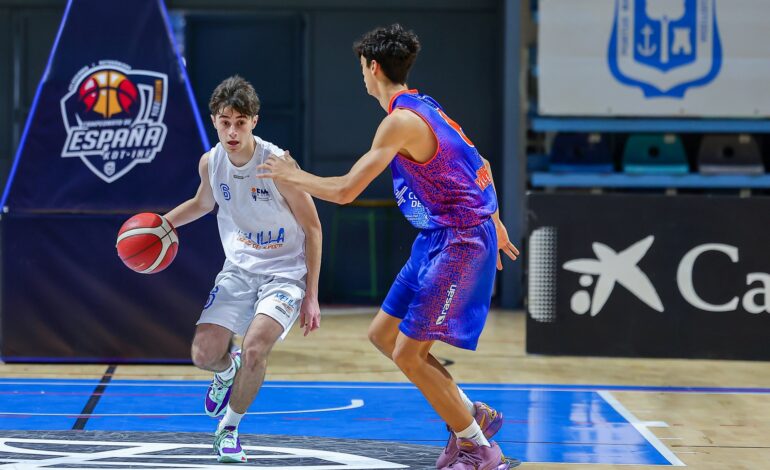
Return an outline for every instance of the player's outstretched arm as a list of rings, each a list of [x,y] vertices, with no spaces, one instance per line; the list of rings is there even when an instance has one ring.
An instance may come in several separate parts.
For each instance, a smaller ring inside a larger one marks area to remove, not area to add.
[[[395,156],[404,146],[413,131],[403,119],[393,115],[388,115],[380,125],[375,136],[370,150],[357,161],[346,175],[335,177],[320,177],[301,170],[296,163],[287,153],[284,158],[270,157],[261,165],[256,168],[266,171],[256,177],[261,178],[271,178],[302,190],[317,198],[340,204],[346,204],[353,201],[390,163]]]
[[[209,181],[208,168],[209,152],[201,157],[198,168],[201,181],[195,196],[189,199],[167,213],[164,217],[176,228],[196,220],[206,214],[212,211],[215,205],[215,201]]]
[[[314,202],[310,195],[294,187],[275,181],[276,187],[287,202],[295,218],[305,233],[305,254],[307,270],[306,290],[300,311],[300,326],[304,328],[304,337],[315,329],[320,328],[320,310],[318,300],[318,288],[320,271],[322,247],[322,234],[321,225]]]
[[[492,214],[496,229],[498,242],[497,269],[501,271],[503,267],[500,252],[501,251],[507,255],[511,260],[516,260],[520,252],[510,240],[506,229],[499,216],[499,209]],[[488,160],[482,157],[483,162],[492,182],[493,189],[496,191],[492,175],[491,166]]]

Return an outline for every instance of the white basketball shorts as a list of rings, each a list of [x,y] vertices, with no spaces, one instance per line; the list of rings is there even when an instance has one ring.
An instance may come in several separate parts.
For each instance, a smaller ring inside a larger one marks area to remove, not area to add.
[[[282,325],[284,330],[280,340],[284,339],[291,327],[299,316],[300,307],[305,294],[305,282],[269,275],[258,275],[243,270],[226,260],[222,270],[216,277],[214,287],[210,293],[197,324],[209,323],[219,325],[239,335],[244,335],[254,317],[258,314],[268,315]]]

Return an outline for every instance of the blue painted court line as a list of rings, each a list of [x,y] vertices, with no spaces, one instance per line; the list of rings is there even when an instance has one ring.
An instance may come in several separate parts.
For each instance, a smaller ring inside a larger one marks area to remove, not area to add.
[[[505,424],[495,439],[507,454],[529,462],[658,465],[678,464],[678,459],[612,396],[612,391],[661,391],[658,387],[609,387],[558,385],[469,384],[462,386],[472,399],[488,402],[505,414]],[[241,433],[297,435],[394,441],[443,446],[447,436],[446,428],[418,391],[411,384],[330,382],[268,382],[240,426]],[[109,383],[85,426],[86,430],[199,432],[214,432],[216,421],[205,416],[201,407],[208,382],[114,380]],[[70,429],[99,380],[0,379],[0,430],[43,430]],[[692,394],[692,388],[671,389]],[[758,389],[738,389],[756,393]]]
[[[651,392],[746,395],[761,394],[770,394],[770,388],[756,387],[703,387],[614,385],[598,384],[493,384],[473,383],[471,384],[460,384],[463,390],[485,390],[508,391],[534,390],[545,391],[588,391]],[[299,388],[341,388],[412,389],[415,387],[409,383],[379,382],[313,382],[271,381],[265,383],[262,387]],[[28,385],[56,383],[60,385],[74,384],[78,386],[89,384],[94,387],[99,384],[99,379],[40,379],[0,378],[0,386],[12,384]],[[209,381],[144,380],[124,380],[111,381],[125,386],[186,387],[193,385],[207,386]]]
[[[92,382],[70,385],[58,385],[56,380],[51,380],[42,385],[13,385],[0,380],[0,430],[68,430],[72,428],[80,413],[89,399],[96,385]],[[58,414],[51,417],[52,411]]]

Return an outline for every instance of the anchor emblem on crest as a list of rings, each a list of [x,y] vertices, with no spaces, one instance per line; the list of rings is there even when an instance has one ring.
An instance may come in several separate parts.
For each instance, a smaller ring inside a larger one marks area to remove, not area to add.
[[[644,40],[643,44],[638,44],[637,48],[640,54],[644,56],[649,57],[653,55],[657,50],[657,45],[651,44],[650,43],[651,36],[653,32],[652,28],[647,24],[642,30],[642,35],[644,36]]]

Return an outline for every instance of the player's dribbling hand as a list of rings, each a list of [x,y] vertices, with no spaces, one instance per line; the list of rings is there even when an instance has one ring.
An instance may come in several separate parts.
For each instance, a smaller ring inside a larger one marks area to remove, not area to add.
[[[495,224],[498,242],[497,267],[498,271],[503,269],[500,253],[500,250],[511,259],[516,260],[519,254],[519,250],[513,244],[510,240],[508,235],[507,230],[503,224],[500,222]]]
[[[303,336],[307,336],[311,332],[319,328],[320,328],[320,309],[317,298],[313,297],[306,297],[302,303],[300,311],[300,325],[304,330]]]
[[[282,157],[271,154],[263,163],[257,166],[257,170],[265,171],[256,175],[257,178],[270,178],[279,181],[285,181],[291,172],[292,172],[300,168],[297,162],[293,159],[288,151],[285,151]]]

